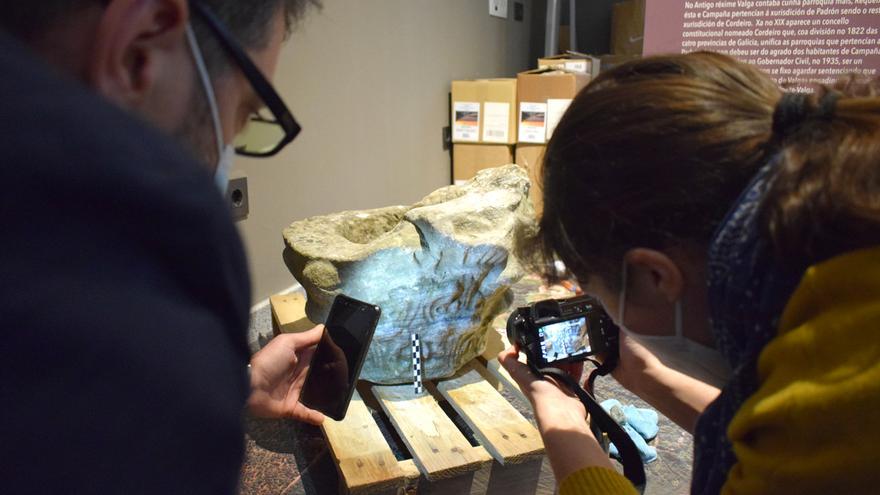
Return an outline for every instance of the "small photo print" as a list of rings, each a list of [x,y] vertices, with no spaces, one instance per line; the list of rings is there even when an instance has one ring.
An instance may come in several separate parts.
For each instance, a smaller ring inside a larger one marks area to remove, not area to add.
[[[456,110],[455,115],[455,123],[463,125],[478,125],[479,119],[479,111],[460,111]]]
[[[540,111],[523,111],[521,114],[521,120],[522,124],[526,125],[535,126],[543,126],[545,121],[546,112]]]

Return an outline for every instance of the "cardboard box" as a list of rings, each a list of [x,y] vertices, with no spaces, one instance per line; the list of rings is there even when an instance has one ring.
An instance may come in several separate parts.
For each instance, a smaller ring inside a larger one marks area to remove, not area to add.
[[[467,181],[474,177],[479,170],[510,164],[514,163],[513,146],[493,144],[453,144],[453,178],[456,185]]]
[[[601,67],[600,58],[585,54],[573,52],[556,55],[555,56],[539,58],[537,62],[538,64],[537,69],[547,69],[562,70],[592,75],[590,77],[595,77],[599,74]]]
[[[518,122],[517,143],[544,144],[548,141],[559,120],[577,93],[590,82],[591,77],[585,74],[547,69],[539,69],[520,73],[517,78]]]
[[[645,0],[628,0],[623,2],[613,4],[612,19],[611,46],[612,54],[621,55],[642,55],[643,47],[645,23]]]
[[[517,79],[483,79],[471,81],[452,81],[452,143],[478,143],[511,144],[516,143],[516,105]]]
[[[529,144],[517,144],[515,152],[515,163],[520,166],[528,170],[532,186],[530,190],[530,197],[532,201],[537,215],[541,215],[543,203],[542,199],[543,195],[540,178],[542,173],[543,157],[545,150],[545,145]]]

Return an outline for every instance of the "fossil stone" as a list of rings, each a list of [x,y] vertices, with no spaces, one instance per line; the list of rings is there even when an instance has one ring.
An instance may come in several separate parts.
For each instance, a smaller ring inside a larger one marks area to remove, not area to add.
[[[362,211],[352,211],[311,218],[293,223],[282,233],[289,248],[285,254],[290,270],[307,292],[307,314],[312,321],[324,322],[333,299],[339,293],[378,305],[383,313],[361,374],[362,379],[385,384],[402,383],[412,381],[411,332],[419,333],[422,344],[424,379],[447,377],[484,350],[487,332],[496,316],[511,303],[510,286],[523,275],[523,268],[512,251],[519,238],[534,234],[536,227],[533,208],[528,198],[530,186],[527,173],[515,164],[479,172],[475,178],[465,184],[439,189],[412,206],[398,206]]]

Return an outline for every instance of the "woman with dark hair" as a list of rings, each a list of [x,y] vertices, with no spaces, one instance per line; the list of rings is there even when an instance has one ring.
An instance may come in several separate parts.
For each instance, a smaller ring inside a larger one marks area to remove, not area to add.
[[[538,239],[543,262],[561,260],[587,293],[597,297],[622,330],[617,380],[695,436],[692,493],[874,493],[880,490],[878,459],[880,392],[880,104],[876,83],[852,79],[809,95],[784,93],[760,70],[717,53],[695,53],[633,61],[601,75],[579,94],[561,120],[547,148],[542,176],[544,207]],[[516,360],[517,350],[509,349],[499,357],[532,402],[561,493],[628,493],[635,490],[614,469],[587,426],[583,406],[551,382],[539,379]]]

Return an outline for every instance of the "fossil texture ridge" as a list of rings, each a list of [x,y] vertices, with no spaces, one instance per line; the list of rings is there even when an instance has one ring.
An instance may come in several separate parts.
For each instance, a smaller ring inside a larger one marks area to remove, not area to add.
[[[514,253],[515,245],[525,236],[534,235],[536,228],[533,208],[528,198],[530,185],[527,173],[515,164],[481,171],[468,183],[439,189],[412,206],[394,206],[372,210],[343,212],[294,222],[282,233],[288,246],[288,266],[307,292],[307,314],[312,321],[324,322],[335,294],[341,293],[380,306],[382,315],[361,374],[362,379],[384,384],[404,383],[412,380],[411,333],[419,333],[422,342],[423,372],[425,379],[447,377],[483,351],[493,318],[506,309],[511,300],[510,288],[523,274],[523,269]]]

